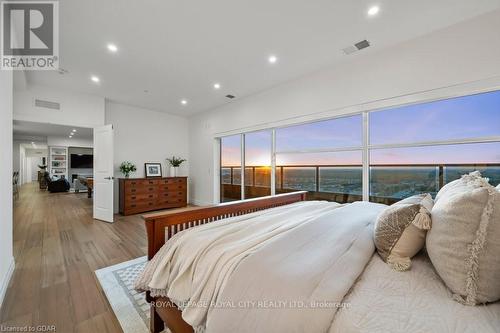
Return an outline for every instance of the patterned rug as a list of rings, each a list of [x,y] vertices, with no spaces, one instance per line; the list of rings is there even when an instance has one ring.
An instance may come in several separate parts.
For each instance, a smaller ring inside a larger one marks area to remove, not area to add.
[[[149,305],[145,299],[145,293],[137,293],[133,288],[134,281],[142,271],[147,261],[147,256],[139,258],[95,271],[97,277],[118,320],[124,332],[125,333],[149,333]]]

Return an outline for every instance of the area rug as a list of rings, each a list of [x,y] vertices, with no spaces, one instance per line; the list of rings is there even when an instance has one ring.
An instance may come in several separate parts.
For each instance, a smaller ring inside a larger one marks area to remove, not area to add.
[[[147,256],[139,258],[97,270],[95,273],[118,320],[124,332],[125,333],[149,333],[149,316],[150,318],[149,305],[145,299],[145,293],[138,293],[134,290],[133,285],[136,278],[142,271],[147,261]]]

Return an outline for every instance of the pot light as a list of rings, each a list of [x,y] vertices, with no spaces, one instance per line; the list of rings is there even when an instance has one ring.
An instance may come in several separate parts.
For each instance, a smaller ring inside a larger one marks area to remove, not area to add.
[[[217,89],[217,90],[221,88],[221,85],[218,83],[214,83],[213,87],[215,88],[213,89]]]
[[[76,129],[72,129],[73,134],[74,133],[78,131]]]
[[[270,57],[269,55],[268,61],[269,63],[274,64],[276,63],[278,59],[275,55],[271,55]]]
[[[187,100],[183,99],[185,100],[181,100],[181,104],[184,105],[186,105],[188,103]]]
[[[71,140],[72,136],[71,135],[67,137],[69,137]]]
[[[115,44],[109,43],[107,45],[107,49],[111,52],[116,53],[118,50],[117,46]]]
[[[374,16],[378,14],[380,10],[380,7],[378,6],[373,6],[371,7],[370,7],[367,13],[370,16]]]
[[[92,77],[91,75],[91,80],[95,83],[99,83],[100,81],[99,77],[98,77],[94,75]]]

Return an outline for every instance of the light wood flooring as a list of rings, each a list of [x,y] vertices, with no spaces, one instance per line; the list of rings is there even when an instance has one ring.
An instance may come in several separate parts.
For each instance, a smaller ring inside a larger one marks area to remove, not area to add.
[[[14,252],[16,267],[0,312],[0,325],[9,326],[20,326],[55,325],[58,332],[123,332],[94,274],[95,270],[146,255],[147,243],[145,228],[140,215],[124,217],[117,215],[113,224],[92,220],[92,199],[88,199],[86,193],[75,194],[71,193],[52,194],[39,190],[36,183],[21,186],[20,197],[14,204]]]

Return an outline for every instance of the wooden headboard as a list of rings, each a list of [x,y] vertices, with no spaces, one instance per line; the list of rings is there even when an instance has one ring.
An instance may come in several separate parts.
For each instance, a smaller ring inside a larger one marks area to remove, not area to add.
[[[148,259],[150,260],[165,243],[170,238],[176,233],[191,227],[213,222],[222,219],[234,216],[242,215],[261,210],[293,203],[306,200],[307,191],[300,191],[259,198],[232,202],[209,207],[200,208],[174,213],[156,213],[144,215],[148,239]]]

